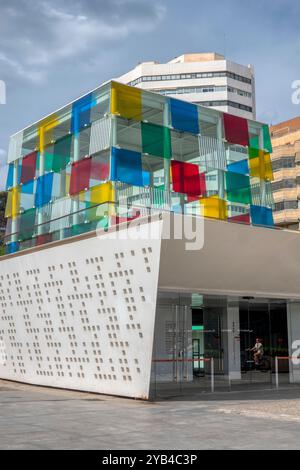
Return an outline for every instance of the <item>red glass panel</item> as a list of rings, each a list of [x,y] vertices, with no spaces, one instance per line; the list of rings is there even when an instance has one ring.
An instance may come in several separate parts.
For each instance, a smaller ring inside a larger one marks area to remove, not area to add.
[[[173,188],[175,192],[187,194],[191,196],[196,196],[205,195],[206,191],[205,173],[199,173],[199,169],[198,166],[190,163],[175,161],[171,161]]]
[[[224,113],[223,115],[224,125],[225,137],[228,142],[244,146],[249,146],[249,138],[248,123],[247,119],[236,116],[230,114]]]
[[[49,243],[52,241],[52,234],[50,233],[46,234],[43,234],[36,237],[36,246],[39,246],[44,244]]]
[[[36,170],[37,152],[34,152],[24,157],[22,163],[21,178],[20,182],[23,184],[33,180],[36,174]]]
[[[98,161],[93,158],[92,157],[91,170],[91,179],[93,179],[101,181],[105,181],[109,179],[109,164],[101,162]]]
[[[78,194],[80,191],[84,191],[85,189],[89,188],[89,183],[91,171],[91,157],[84,159],[77,162],[73,163],[72,168],[70,186],[70,195]]]
[[[242,214],[237,216],[229,217],[228,220],[230,222],[241,223],[246,224],[250,224],[250,214]]]

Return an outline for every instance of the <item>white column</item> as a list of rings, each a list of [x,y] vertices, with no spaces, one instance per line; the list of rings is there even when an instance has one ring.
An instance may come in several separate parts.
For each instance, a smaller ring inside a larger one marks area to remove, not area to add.
[[[110,214],[114,214],[118,215],[117,212],[120,214],[119,208],[118,205],[118,197],[116,189],[116,182],[111,180],[112,174],[112,147],[116,147],[118,145],[117,120],[117,116],[113,114],[112,114],[110,118],[111,120],[111,133],[110,140],[111,142],[109,167],[110,177],[111,184],[114,189],[116,201],[115,199],[114,211],[109,210],[111,209],[110,204],[107,204],[108,214],[108,218]],[[110,220],[111,220],[109,217],[109,226],[110,224]],[[128,203],[127,201],[127,205],[128,207]]]
[[[66,169],[62,169],[60,173],[60,199],[65,198],[66,196]],[[60,240],[64,239],[64,228],[62,228],[64,219],[60,219],[61,227],[59,231],[60,233]],[[66,214],[65,217],[67,216]]]
[[[78,161],[79,161],[80,151],[79,131],[74,134],[74,145],[73,150],[74,148],[73,157],[73,161],[74,163]],[[78,212],[79,210],[79,196],[75,196],[75,200],[74,198],[72,202],[73,221],[73,225],[77,225],[78,224],[79,216]]]
[[[225,199],[225,195],[224,176],[224,171],[219,169],[218,172],[218,190],[219,196],[221,199]],[[217,125],[217,137],[220,142],[223,142],[223,120],[221,114],[218,118]]]
[[[164,159],[164,188],[167,193],[171,192],[170,191],[170,160],[168,159]],[[168,98],[165,102],[164,106],[163,125],[168,128],[170,127],[170,114],[169,105],[169,101]]]
[[[41,208],[38,208],[38,216],[37,220],[38,226],[37,234],[40,235],[44,233],[43,218],[43,207],[39,207]],[[44,148],[41,150],[40,148],[39,163],[39,177],[43,176],[45,171],[45,155]],[[43,130],[40,131],[43,132]]]
[[[288,338],[289,356],[294,357],[300,355],[300,302],[289,302],[287,305],[287,314],[288,334]],[[293,360],[289,360],[290,382],[293,383],[300,383],[300,363],[298,366],[297,361]],[[280,359],[279,361],[279,370],[280,368]]]
[[[12,220],[11,233],[12,233],[11,242],[16,242],[18,241],[17,226],[17,219],[15,216]],[[17,187],[18,183],[18,178],[19,164],[17,159],[14,163],[13,172],[13,187]]]

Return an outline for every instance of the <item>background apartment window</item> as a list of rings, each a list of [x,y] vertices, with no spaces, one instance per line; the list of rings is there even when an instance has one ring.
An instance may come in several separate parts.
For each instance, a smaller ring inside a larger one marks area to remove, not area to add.
[[[204,72],[200,73],[182,74],[159,75],[156,75],[140,77],[128,83],[129,85],[134,86],[142,81],[151,81],[172,80],[176,80],[196,78],[202,78],[223,77],[227,77],[239,81],[246,83],[251,84],[252,82],[250,78],[245,77],[225,71],[226,72]]]
[[[277,181],[272,183],[272,190],[275,191],[281,190],[283,189],[296,188],[297,186],[296,180],[294,179],[285,179],[283,180]]]
[[[293,209],[298,209],[298,201],[283,201],[281,202],[275,203],[275,211],[279,211]]]
[[[295,167],[295,158],[294,156],[290,156],[288,157],[284,157],[274,160],[272,160],[272,165],[273,171],[277,171],[282,169],[285,168],[291,168]]]

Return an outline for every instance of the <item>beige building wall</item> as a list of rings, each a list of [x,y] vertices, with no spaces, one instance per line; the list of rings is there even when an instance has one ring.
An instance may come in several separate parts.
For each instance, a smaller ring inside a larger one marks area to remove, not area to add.
[[[299,204],[300,194],[300,117],[284,122],[270,128],[273,148],[273,154],[271,155],[273,167],[274,177],[272,184],[275,205],[274,216],[274,221],[276,225],[287,228],[299,230],[300,210]]]

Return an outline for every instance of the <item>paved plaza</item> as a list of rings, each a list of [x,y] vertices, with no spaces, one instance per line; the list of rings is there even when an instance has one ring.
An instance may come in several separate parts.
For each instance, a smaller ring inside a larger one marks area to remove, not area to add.
[[[217,393],[213,395],[209,393],[187,398],[175,398],[154,403],[68,391],[35,387],[0,380],[0,449],[178,449],[300,449],[300,389],[269,390],[261,391]]]

